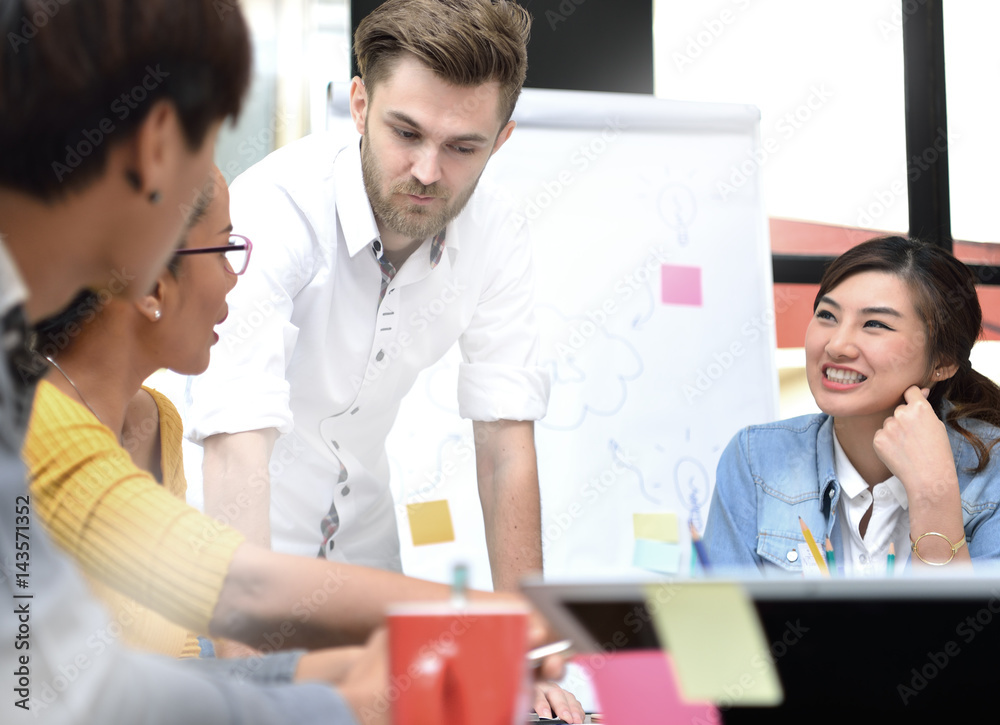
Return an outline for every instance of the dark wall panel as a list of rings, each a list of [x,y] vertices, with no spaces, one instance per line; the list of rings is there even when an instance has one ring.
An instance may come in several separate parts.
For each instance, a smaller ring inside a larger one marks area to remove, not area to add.
[[[521,0],[534,19],[531,41],[529,45],[529,68],[526,86],[538,88],[644,93],[653,93],[652,0]],[[382,0],[351,0],[352,31],[364,16],[380,4]],[[352,60],[352,75],[357,72]]]

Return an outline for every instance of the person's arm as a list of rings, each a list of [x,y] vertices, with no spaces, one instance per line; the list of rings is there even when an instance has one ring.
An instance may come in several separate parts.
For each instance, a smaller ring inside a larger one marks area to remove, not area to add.
[[[494,587],[498,591],[514,591],[524,574],[541,572],[542,560],[539,488],[533,422],[501,420],[489,423],[473,421],[478,483],[484,518],[487,546]]]
[[[31,567],[26,590],[14,589],[14,576],[0,577],[0,592],[8,602],[16,594],[27,592],[32,598],[20,600],[30,612],[30,631],[27,648],[0,647],[0,668],[11,673],[24,666],[30,683],[22,693],[12,692],[4,707],[4,722],[41,722],[64,725],[141,722],[153,725],[181,722],[193,725],[223,723],[250,725],[293,722],[354,724],[356,714],[376,703],[371,693],[367,702],[360,698],[364,688],[355,685],[343,698],[330,687],[316,684],[275,686],[241,681],[226,673],[206,674],[191,671],[182,663],[163,656],[144,654],[122,648],[104,609],[95,599],[71,562],[56,550],[43,528],[31,495],[30,522]],[[4,500],[30,499],[23,485],[12,480],[22,472],[0,460],[0,489]],[[5,642],[14,643],[19,619],[11,615],[0,617],[0,632]],[[371,669],[357,672],[373,694],[386,686]],[[0,562],[14,562],[14,536],[0,539]],[[14,531],[15,506],[0,511],[0,531]]]
[[[480,202],[482,247],[464,278],[477,302],[470,321],[458,341],[465,361],[459,366],[458,387],[459,415],[473,421],[478,485],[494,589],[513,590],[524,573],[541,571],[543,565],[538,480],[533,421],[545,417],[550,389],[549,371],[539,365],[540,335],[535,309],[532,255],[527,226],[514,223],[508,209],[497,199],[486,195]]]
[[[762,563],[756,549],[758,529],[756,514],[756,486],[750,471],[748,456],[745,449],[748,432],[745,428],[734,436],[723,453],[717,467],[716,480],[703,537],[708,556],[713,566],[723,570],[759,569]]]
[[[242,535],[174,497],[132,461],[111,432],[81,406],[47,385],[38,392],[24,454],[31,472],[32,503],[39,520],[85,572],[188,629],[275,650],[363,642],[382,621],[386,605],[411,599],[448,599],[450,587],[381,570],[276,553],[245,541]],[[532,646],[542,645],[551,634],[543,626],[533,627]],[[522,600],[514,594],[473,593],[473,597],[486,596]]]
[[[238,530],[253,544],[270,549],[270,495],[269,462],[278,433],[275,428],[232,434],[216,434],[204,440],[203,485],[206,514]]]
[[[936,415],[926,396],[926,391],[913,385],[904,392],[904,401],[876,434],[873,443],[877,455],[902,483],[907,493],[911,541],[925,533],[938,532],[956,545],[965,535],[959,481],[953,453],[945,425]],[[919,557],[932,562],[946,562],[952,557],[952,549],[941,536],[926,536],[918,542]],[[972,563],[969,547],[966,543],[955,552],[949,565]],[[927,566],[914,554],[911,558],[912,566]]]
[[[258,545],[270,547],[270,490],[269,463],[277,435],[291,433],[293,424],[286,370],[294,353],[300,330],[293,321],[296,296],[312,281],[318,261],[317,233],[274,176],[274,166],[263,162],[239,177],[231,186],[231,211],[235,231],[253,238],[253,255],[246,270],[227,297],[229,315],[216,327],[220,340],[213,348],[208,370],[189,379],[184,435],[203,448],[202,485],[206,512],[237,529]]]

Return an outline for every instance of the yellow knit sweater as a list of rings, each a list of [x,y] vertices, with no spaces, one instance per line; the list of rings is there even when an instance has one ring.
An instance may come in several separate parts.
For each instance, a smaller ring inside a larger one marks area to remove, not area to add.
[[[206,635],[233,553],[244,539],[237,531],[220,525],[183,502],[186,489],[181,454],[182,423],[174,406],[160,393],[147,389],[158,405],[163,486],[134,463],[110,429],[100,423],[89,410],[44,381],[38,387],[23,454],[31,475],[30,490],[33,507],[58,545],[74,558],[112,614],[108,635],[135,647],[174,656],[197,656],[197,638],[191,631]]]

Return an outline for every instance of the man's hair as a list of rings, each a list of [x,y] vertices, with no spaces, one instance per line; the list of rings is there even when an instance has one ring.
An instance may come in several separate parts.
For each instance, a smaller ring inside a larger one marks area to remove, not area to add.
[[[511,0],[388,0],[363,19],[354,34],[354,49],[360,74],[369,95],[392,71],[401,54],[410,53],[441,78],[452,85],[470,87],[494,81],[500,85],[499,110],[503,126],[510,119],[527,72],[527,45],[532,20],[527,11]]]
[[[109,147],[132,137],[156,101],[166,99],[176,108],[187,144],[193,151],[201,146],[211,124],[238,115],[251,73],[251,45],[247,26],[237,0],[10,0],[0,3],[0,170],[0,184],[48,200],[85,186],[104,171]]]

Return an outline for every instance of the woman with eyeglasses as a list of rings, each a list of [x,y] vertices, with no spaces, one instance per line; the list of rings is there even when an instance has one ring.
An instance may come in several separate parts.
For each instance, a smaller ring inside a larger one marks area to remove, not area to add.
[[[70,473],[89,461],[100,460],[108,483],[132,475],[137,467],[151,473],[161,487],[183,502],[186,487],[180,453],[182,424],[176,409],[162,394],[141,385],[156,369],[165,368],[192,375],[206,370],[211,348],[219,339],[213,328],[227,316],[226,296],[248,264],[252,243],[232,233],[225,181],[216,168],[210,195],[196,211],[183,244],[148,294],[135,301],[113,298],[101,292],[85,291],[63,313],[42,323],[36,330],[36,349],[47,361],[51,369],[39,386],[24,453],[31,471],[31,493],[36,507],[48,523],[74,521],[80,527],[56,540],[76,539],[69,549],[79,560],[95,554],[86,545],[89,508],[115,492],[73,486]],[[172,656],[198,656],[198,636],[132,600],[98,578],[90,576],[94,590],[108,606],[126,644]],[[156,511],[149,503],[130,497],[111,504],[120,516],[120,530],[113,534],[123,548],[152,533],[138,528],[137,505]],[[114,562],[104,561],[101,566],[115,567]]]
[[[37,392],[24,453],[30,472],[32,503],[53,537],[79,564],[111,611],[115,636],[134,646],[174,656],[199,656],[198,634],[234,640],[267,651],[297,647],[312,648],[363,642],[381,622],[387,604],[409,600],[449,599],[450,587],[376,569],[276,553],[250,544],[235,530],[186,505],[181,449],[182,423],[173,405],[158,392],[142,387],[143,381],[160,367],[195,375],[206,369],[211,348],[219,339],[213,328],[227,317],[226,296],[250,261],[252,242],[231,232],[228,189],[218,170],[204,208],[198,211],[183,244],[148,294],[135,302],[116,299],[101,291],[82,294],[65,312],[38,326],[35,348],[52,367]],[[295,680],[323,679],[343,690],[362,649],[341,647],[305,653],[295,668]],[[583,711],[574,697],[552,683],[536,684],[534,706],[549,708],[568,722],[583,722]],[[533,626],[532,647],[551,638],[540,619]],[[546,661],[545,676],[559,676],[562,663],[556,656]],[[471,596],[521,601],[517,595],[470,592]]]

